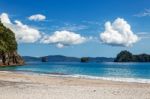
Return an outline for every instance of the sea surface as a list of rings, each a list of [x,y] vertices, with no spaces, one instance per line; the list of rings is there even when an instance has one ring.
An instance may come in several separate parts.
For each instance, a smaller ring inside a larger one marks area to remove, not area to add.
[[[116,63],[112,62],[100,63],[89,63],[71,62],[34,62],[30,62],[23,66],[2,67],[0,69],[2,71],[14,71],[26,73],[33,73],[54,76],[73,77],[87,78],[94,79],[100,79],[118,81],[135,82],[146,83],[150,83],[150,63]]]

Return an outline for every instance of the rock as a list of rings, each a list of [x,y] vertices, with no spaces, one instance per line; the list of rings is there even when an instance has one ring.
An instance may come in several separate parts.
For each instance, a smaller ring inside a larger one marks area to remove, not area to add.
[[[9,66],[20,65],[24,65],[24,62],[21,56],[15,51],[11,52],[3,53],[0,54],[0,66]]]
[[[15,37],[15,35],[10,29],[6,28],[0,21],[0,66],[4,66],[19,65],[23,65],[24,63],[23,59],[22,58],[17,52],[17,43]]]
[[[42,60],[40,61],[44,62],[48,62],[48,57],[42,57]]]

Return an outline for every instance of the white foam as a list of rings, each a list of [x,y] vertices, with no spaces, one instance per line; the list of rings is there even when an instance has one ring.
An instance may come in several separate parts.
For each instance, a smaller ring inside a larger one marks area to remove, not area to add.
[[[70,74],[70,77],[85,78],[90,79],[95,79],[106,80],[113,81],[126,82],[130,82],[143,83],[150,83],[150,79],[136,78],[128,78],[114,77],[102,77],[94,76],[80,75],[73,75],[71,76]]]
[[[37,73],[31,72],[17,72],[20,73],[32,75],[48,76],[51,77],[69,77],[78,78],[91,79],[95,79],[99,80],[97,79],[102,80],[116,81],[123,82],[127,82],[142,83],[150,83],[150,79],[138,78],[129,78],[115,77],[100,77],[96,76],[82,75],[77,74],[71,75],[66,75],[52,74]]]
[[[74,75],[59,75],[47,74],[45,75],[56,77],[69,77],[78,78],[91,79],[98,79],[96,80],[100,79],[98,80],[104,80],[115,81],[124,82],[128,82],[141,83],[150,83],[150,79],[136,78],[128,78],[114,77],[102,77],[94,76],[80,75],[76,74]]]

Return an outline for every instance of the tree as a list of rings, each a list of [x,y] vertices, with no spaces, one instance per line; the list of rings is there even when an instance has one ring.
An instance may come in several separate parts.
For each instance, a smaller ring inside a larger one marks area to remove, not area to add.
[[[6,28],[0,21],[0,52],[8,52],[17,50],[17,43],[15,37],[15,35],[10,29]]]
[[[15,52],[17,49],[17,43],[15,38],[15,34],[9,29],[4,26],[1,22],[0,20],[0,57],[4,65],[5,64],[7,59],[9,65],[9,59],[14,56],[10,55]]]

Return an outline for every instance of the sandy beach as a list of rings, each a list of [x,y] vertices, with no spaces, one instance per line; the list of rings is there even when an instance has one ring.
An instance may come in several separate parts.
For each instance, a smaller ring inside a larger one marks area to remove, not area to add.
[[[150,84],[135,83],[119,82],[100,80],[98,80],[86,79],[77,78],[51,77],[43,75],[32,75],[13,72],[4,71],[0,71],[0,99],[150,99]]]

